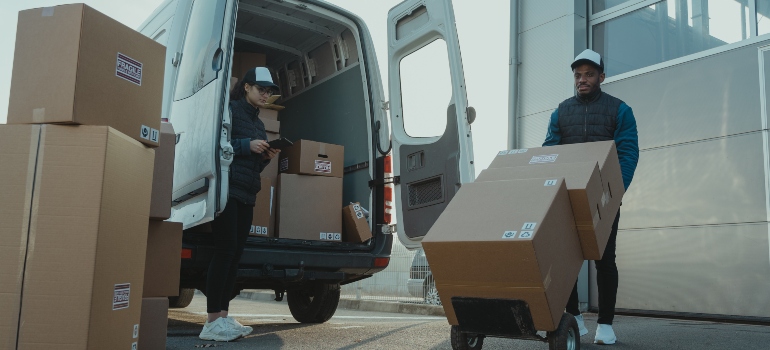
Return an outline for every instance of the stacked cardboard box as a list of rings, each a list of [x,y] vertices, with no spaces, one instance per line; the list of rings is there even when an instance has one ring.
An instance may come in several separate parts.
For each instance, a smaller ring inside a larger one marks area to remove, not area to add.
[[[353,203],[343,208],[343,239],[348,242],[362,243],[372,238],[372,233],[362,207],[361,207],[360,203]]]
[[[342,183],[344,152],[344,146],[329,144],[306,140],[299,140],[291,147],[281,152],[279,157],[280,171],[278,182],[277,224],[278,229],[277,236],[281,238],[332,241],[342,241],[342,217],[339,212],[342,207]]]
[[[162,215],[151,203],[155,151],[160,141],[160,119],[165,55],[163,46],[85,5],[75,4],[21,11],[19,15],[7,125],[0,125],[0,161],[3,180],[0,195],[4,198],[0,221],[0,260],[0,303],[6,311],[0,318],[0,349],[65,346],[92,349],[137,348],[148,235],[147,223],[151,215]],[[57,81],[51,91],[52,76]]]
[[[423,246],[450,324],[458,324],[450,299],[456,296],[523,300],[528,303],[536,329],[546,331],[556,329],[584,258],[600,259],[623,194],[623,184],[614,143],[610,141],[585,144],[500,152],[489,168],[481,173],[475,183],[464,185],[447,207],[423,240]]]

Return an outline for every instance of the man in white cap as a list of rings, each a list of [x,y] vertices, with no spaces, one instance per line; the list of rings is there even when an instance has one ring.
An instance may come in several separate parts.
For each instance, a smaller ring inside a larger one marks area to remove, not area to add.
[[[575,58],[571,65],[576,95],[561,102],[551,116],[548,132],[543,146],[614,140],[621,167],[624,185],[627,190],[632,180],[639,158],[638,136],[635,118],[631,109],[626,103],[602,91],[600,85],[605,79],[603,60],[599,54],[591,50],[585,50]],[[618,270],[615,262],[616,240],[619,218],[619,211],[616,215],[611,234],[601,260],[596,261],[599,308],[598,324],[594,343],[607,345],[616,343],[617,339],[612,327],[614,316],[618,282]],[[576,283],[565,310],[576,317],[581,336],[588,333],[578,306],[577,284]]]

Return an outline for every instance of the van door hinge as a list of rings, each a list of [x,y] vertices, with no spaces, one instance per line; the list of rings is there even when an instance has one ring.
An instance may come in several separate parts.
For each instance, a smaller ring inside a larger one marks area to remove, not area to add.
[[[369,181],[369,187],[372,188],[378,186],[382,186],[386,184],[400,184],[400,176],[396,176],[392,177],[388,177],[380,179],[377,179]]]
[[[178,67],[182,57],[182,53],[180,52],[176,52],[173,57],[171,62],[174,67]]]

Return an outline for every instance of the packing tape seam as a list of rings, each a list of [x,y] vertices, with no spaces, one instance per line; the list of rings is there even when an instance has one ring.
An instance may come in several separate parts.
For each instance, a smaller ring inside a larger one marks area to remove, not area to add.
[[[32,112],[32,117],[33,123],[44,123],[45,121],[45,108],[34,108]]]
[[[29,198],[25,197],[29,202],[29,208],[28,217],[25,229],[22,230],[22,238],[25,243],[26,247],[23,258],[23,263],[19,264],[18,280],[20,278],[19,302],[19,306],[16,333],[16,348],[19,348],[19,341],[22,317],[24,288],[24,283],[26,275],[26,267],[27,263],[32,257],[34,250],[34,239],[33,218],[37,212],[37,205],[35,189],[38,178],[38,169],[43,157],[43,151],[44,127],[40,126],[32,128],[30,145],[30,149],[34,149],[35,153],[31,152],[28,159],[29,164],[35,164],[28,167],[27,183],[30,184],[30,176],[31,178],[31,189],[29,193]],[[37,129],[37,138],[33,137]],[[30,168],[34,169],[31,173]]]

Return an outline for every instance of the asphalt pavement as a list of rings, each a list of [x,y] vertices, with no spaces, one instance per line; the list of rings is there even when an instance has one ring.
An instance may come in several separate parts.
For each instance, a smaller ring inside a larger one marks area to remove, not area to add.
[[[231,304],[231,315],[242,323],[254,327],[254,333],[229,344],[200,340],[198,336],[205,318],[205,297],[197,294],[188,308],[170,310],[167,349],[195,349],[199,348],[246,349],[451,349],[449,338],[450,327],[444,317],[412,314],[339,309],[331,320],[323,324],[300,324],[293,319],[285,302],[279,302],[236,298]],[[596,314],[584,314],[589,334],[581,338],[581,349],[676,349],[689,350],[718,349],[765,350],[770,349],[770,327],[766,326],[622,316],[616,316],[614,328],[619,340],[614,346],[603,346],[592,344],[596,323]],[[483,349],[548,349],[547,344],[539,342],[493,338],[485,338]]]

